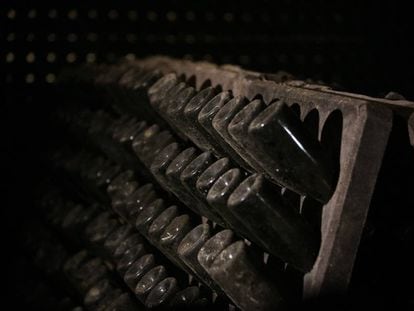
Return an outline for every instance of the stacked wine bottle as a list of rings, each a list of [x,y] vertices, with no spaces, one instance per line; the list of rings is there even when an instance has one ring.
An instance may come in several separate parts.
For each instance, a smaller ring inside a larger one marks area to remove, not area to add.
[[[82,296],[84,305],[90,310],[115,310],[114,303],[124,310],[149,309],[213,308],[226,310],[230,306],[244,310],[283,310],[301,302],[304,274],[312,269],[319,251],[321,209],[334,192],[338,176],[338,163],[330,150],[322,145],[294,109],[279,100],[266,105],[260,98],[250,101],[218,86],[205,85],[199,90],[187,80],[172,73],[164,74],[129,62],[110,66],[85,66],[61,76],[60,89],[65,93],[64,102],[58,110],[56,124],[62,131],[62,144],[50,159],[60,191],[53,193],[53,201],[45,200],[42,205],[47,219],[77,251],[66,262],[63,269],[67,277]],[[114,281],[109,275],[116,274]]]

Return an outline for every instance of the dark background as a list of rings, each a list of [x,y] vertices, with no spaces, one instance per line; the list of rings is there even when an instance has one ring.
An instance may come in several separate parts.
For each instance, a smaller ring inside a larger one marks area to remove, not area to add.
[[[55,95],[54,84],[61,68],[87,62],[113,62],[123,55],[130,58],[161,54],[188,59],[237,64],[249,69],[267,72],[285,70],[301,78],[310,78],[341,86],[345,90],[382,97],[389,91],[396,91],[409,99],[414,100],[413,39],[414,19],[408,1],[310,1],[304,0],[258,1],[80,1],[46,1],[0,1],[0,59],[2,184],[5,191],[2,211],[4,259],[12,259],[15,251],[15,237],[21,230],[22,220],[32,215],[34,190],[45,175],[41,164],[43,152],[57,138],[47,124],[49,113],[60,102]],[[372,297],[364,302],[380,309],[385,301],[391,305],[408,301],[406,289],[403,285],[406,266],[399,266],[400,250],[385,232],[368,249],[361,249],[356,268],[355,284],[356,297]],[[382,171],[383,179],[398,178],[408,169],[394,165],[400,157],[409,159],[412,155],[412,148],[393,148]],[[380,193],[387,185],[380,182],[373,203],[387,202],[387,207],[408,204],[409,186],[385,198]],[[392,135],[409,145],[404,129],[395,128]],[[373,221],[388,211],[384,209],[371,215]],[[384,237],[389,243],[383,246]],[[387,272],[378,274],[385,267]]]
[[[283,69],[299,76],[339,83],[348,89],[365,93],[378,94],[391,90],[413,97],[411,85],[414,77],[412,62],[413,48],[412,35],[413,23],[412,14],[407,1],[311,1],[307,0],[255,1],[85,1],[55,2],[35,1],[31,3],[19,1],[1,1],[1,62],[4,67],[1,74],[1,82],[8,87],[26,86],[28,80],[33,85],[46,84],[47,74],[57,74],[62,66],[90,61],[103,62],[113,61],[118,57],[128,54],[139,57],[155,54],[162,54],[199,60],[204,59],[219,63],[239,64],[247,68],[261,71],[272,72]]]

